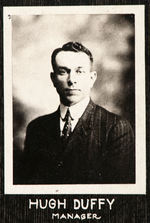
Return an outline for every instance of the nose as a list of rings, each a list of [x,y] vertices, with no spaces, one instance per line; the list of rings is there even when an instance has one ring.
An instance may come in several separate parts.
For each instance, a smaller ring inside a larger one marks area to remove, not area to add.
[[[76,72],[72,71],[70,71],[68,77],[68,85],[70,86],[76,84],[77,80],[76,82]]]

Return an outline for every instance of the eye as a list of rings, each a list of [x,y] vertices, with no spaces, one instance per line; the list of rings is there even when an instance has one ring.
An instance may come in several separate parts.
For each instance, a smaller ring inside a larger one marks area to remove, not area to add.
[[[76,73],[79,74],[84,74],[85,72],[86,71],[80,68],[76,70]]]
[[[63,75],[67,74],[67,71],[64,69],[59,69],[58,72],[58,74]]]

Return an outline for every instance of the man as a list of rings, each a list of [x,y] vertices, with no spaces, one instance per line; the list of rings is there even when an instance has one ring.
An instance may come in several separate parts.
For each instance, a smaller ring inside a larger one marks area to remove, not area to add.
[[[28,184],[77,184],[126,183],[135,183],[134,141],[133,132],[129,123],[120,117],[107,111],[103,108],[93,103],[90,98],[90,91],[96,79],[96,73],[93,69],[93,58],[91,52],[81,44],[76,42],[70,42],[55,50],[52,54],[52,63],[53,71],[51,74],[51,78],[60,98],[60,105],[56,112],[38,118],[32,121],[28,126],[26,136],[25,145],[24,172],[22,182]]]

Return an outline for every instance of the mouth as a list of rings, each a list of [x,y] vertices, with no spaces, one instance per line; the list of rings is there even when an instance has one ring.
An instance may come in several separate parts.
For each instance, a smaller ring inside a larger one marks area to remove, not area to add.
[[[65,92],[69,95],[73,95],[78,93],[79,91],[80,93],[80,89],[65,89]]]

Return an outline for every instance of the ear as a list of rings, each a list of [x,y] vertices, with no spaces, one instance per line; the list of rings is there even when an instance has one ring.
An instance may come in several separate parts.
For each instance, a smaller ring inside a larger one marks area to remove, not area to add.
[[[50,77],[53,83],[53,84],[55,88],[55,81],[56,83],[55,74],[56,73],[52,72],[50,73]]]
[[[96,71],[92,71],[91,73],[90,71],[91,82],[91,86],[92,88],[97,78],[97,72]]]

